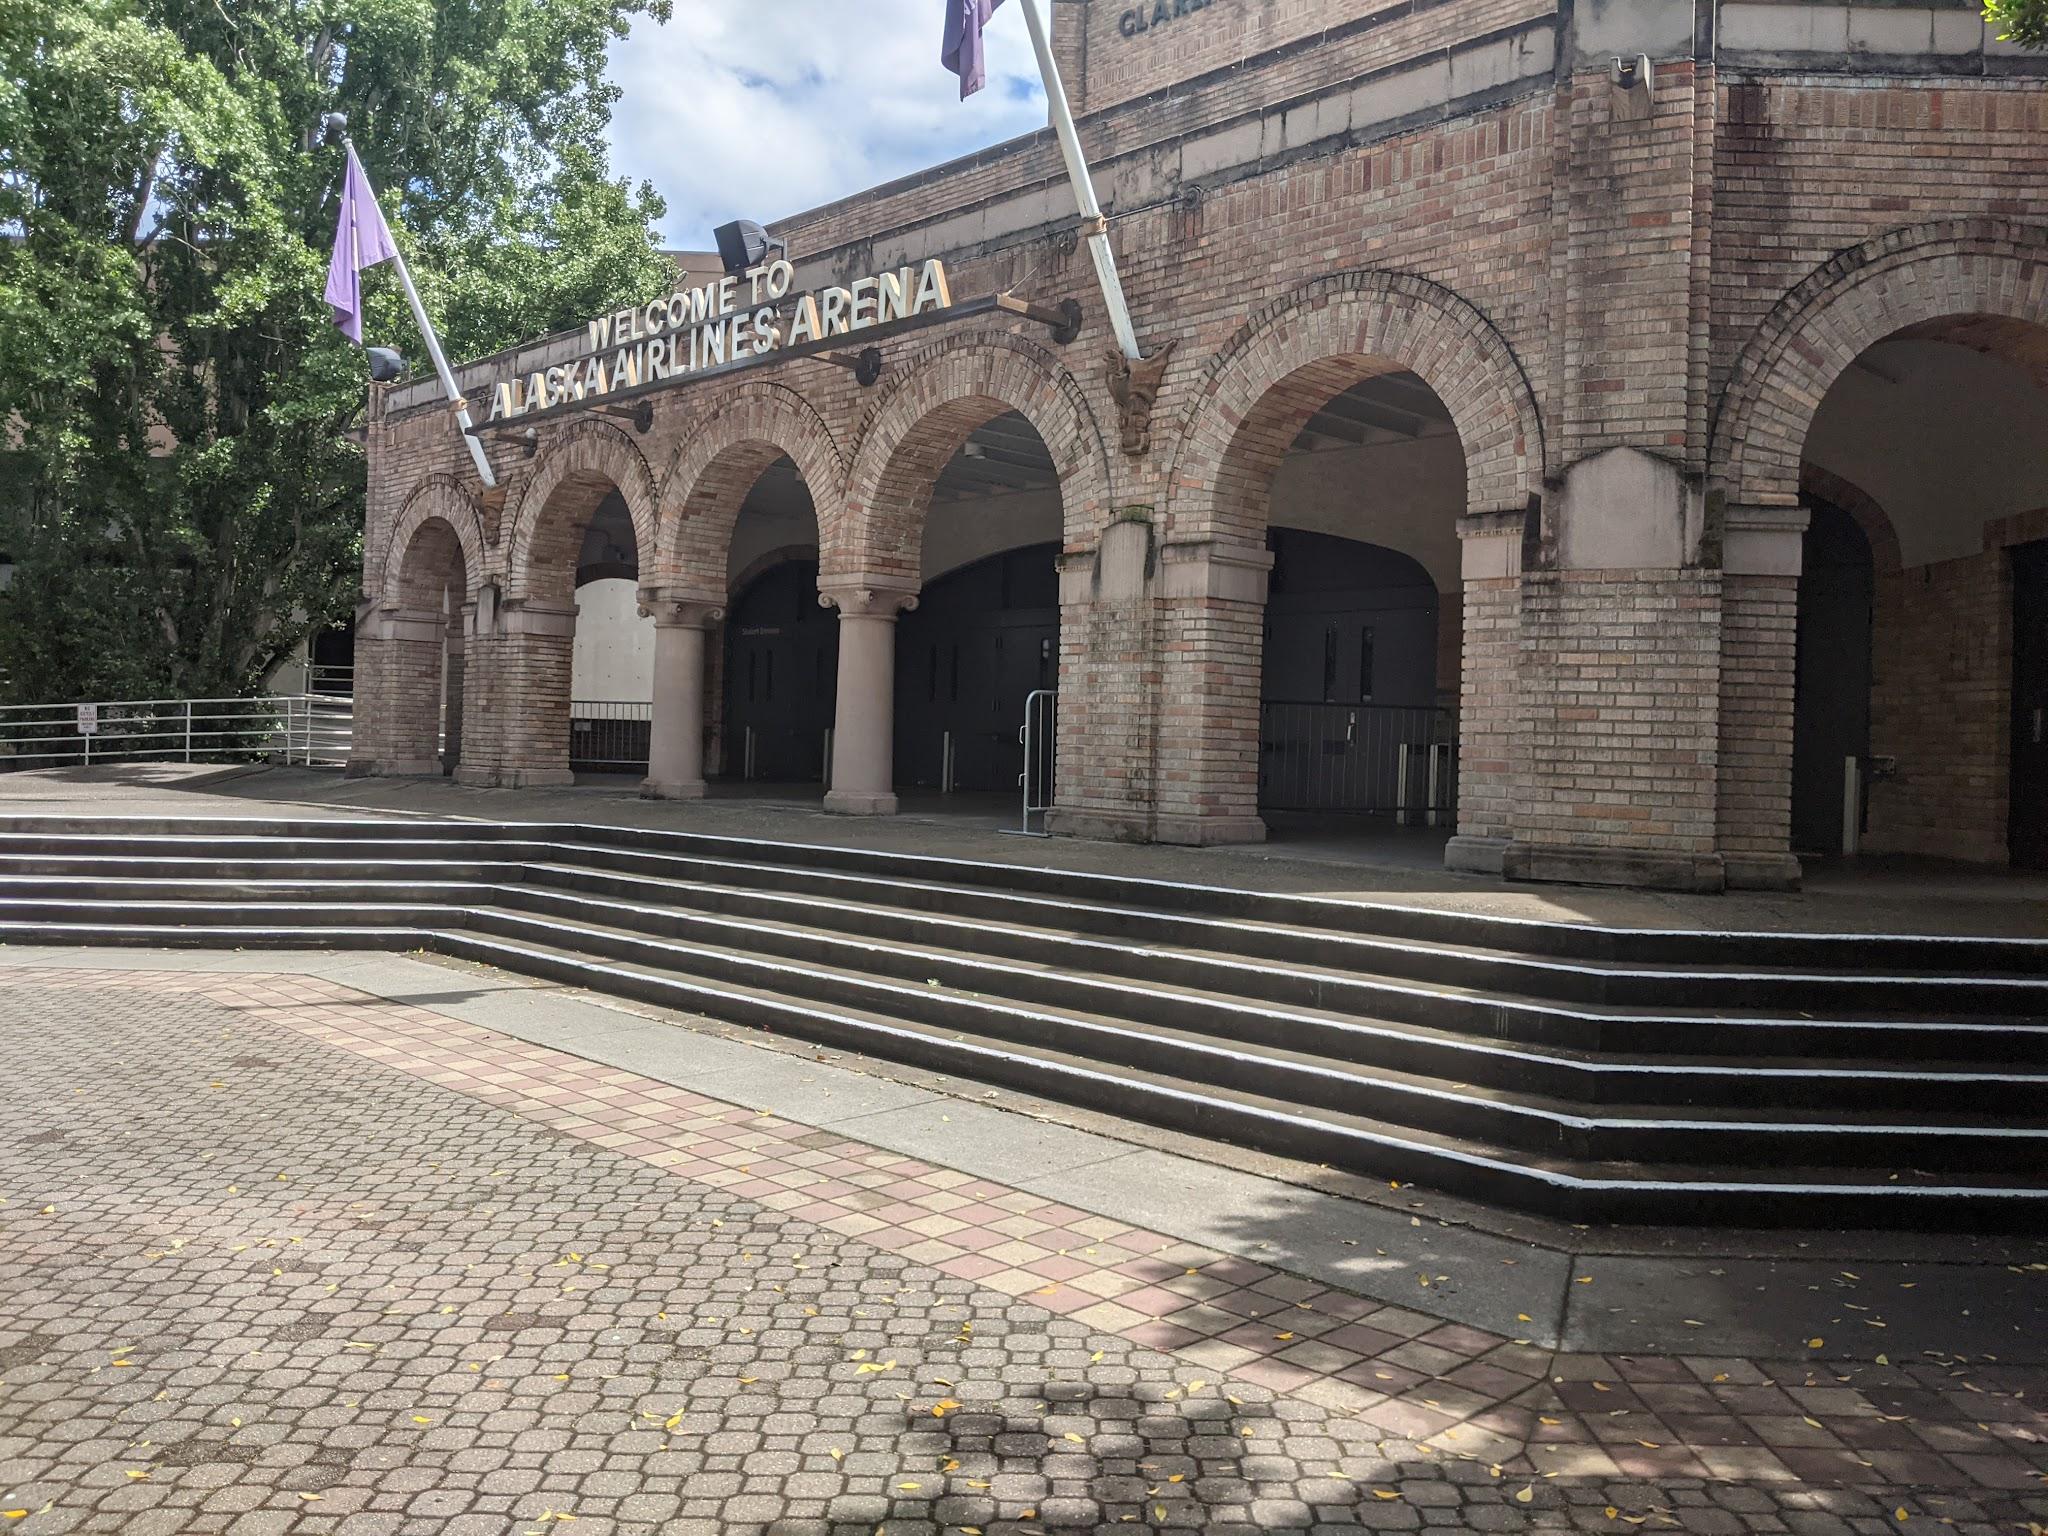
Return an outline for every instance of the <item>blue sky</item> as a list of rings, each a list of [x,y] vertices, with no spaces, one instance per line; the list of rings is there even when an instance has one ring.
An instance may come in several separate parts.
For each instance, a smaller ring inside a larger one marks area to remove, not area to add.
[[[677,248],[709,248],[712,227],[736,215],[770,221],[1043,126],[1045,103],[1018,0],[1002,4],[988,33],[989,88],[961,104],[955,78],[939,64],[946,0],[677,0],[674,19],[664,27],[644,22],[611,50],[611,77],[623,90],[611,128],[614,172],[653,183],[670,204],[663,242]]]

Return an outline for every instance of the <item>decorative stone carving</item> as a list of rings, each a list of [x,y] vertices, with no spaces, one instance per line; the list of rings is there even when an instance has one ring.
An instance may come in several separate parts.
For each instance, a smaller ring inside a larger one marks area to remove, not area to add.
[[[1114,349],[1106,353],[1109,388],[1119,407],[1122,448],[1128,456],[1142,457],[1150,449],[1152,412],[1165,370],[1177,345],[1177,340],[1168,340],[1151,356],[1131,361]]]

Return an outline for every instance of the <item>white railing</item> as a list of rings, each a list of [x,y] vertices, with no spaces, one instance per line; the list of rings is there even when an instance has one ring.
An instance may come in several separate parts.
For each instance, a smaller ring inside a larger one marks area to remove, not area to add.
[[[0,706],[0,771],[76,766],[104,762],[239,762],[272,760],[316,766],[345,765],[353,733],[353,700],[345,696],[295,694],[225,699],[99,701]]]

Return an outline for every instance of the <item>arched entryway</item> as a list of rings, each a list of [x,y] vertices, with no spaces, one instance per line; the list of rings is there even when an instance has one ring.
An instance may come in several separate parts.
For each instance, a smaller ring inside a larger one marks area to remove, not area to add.
[[[844,464],[831,432],[803,397],[780,385],[754,382],[696,427],[666,473],[664,503],[673,509],[658,571],[641,594],[655,615],[658,634],[653,694],[653,751],[644,793],[677,799],[703,795],[709,778],[742,788],[790,789],[807,796],[823,792],[836,676],[836,625],[819,603],[817,579],[821,535],[839,523]]]
[[[478,509],[455,481],[433,476],[414,492],[393,520],[385,567],[377,583],[376,599],[359,617],[354,636],[355,691],[358,703],[349,770],[352,774],[437,775],[452,771],[471,754],[464,722],[476,672],[470,656],[484,546]]]
[[[1262,311],[1212,363],[1187,409],[1165,550],[1173,576],[1160,609],[1166,691],[1175,708],[1161,715],[1158,755],[1177,770],[1159,784],[1158,835],[1176,841],[1238,840],[1266,835],[1260,812],[1287,786],[1317,786],[1310,769],[1273,766],[1290,752],[1341,762],[1369,756],[1394,764],[1320,782],[1323,808],[1364,810],[1389,781],[1398,791],[1383,809],[1427,818],[1433,756],[1439,806],[1457,802],[1460,832],[1479,839],[1504,840],[1512,825],[1516,726],[1511,711],[1522,520],[1544,458],[1533,398],[1510,349],[1484,318],[1454,294],[1419,278],[1370,272],[1333,275]],[[1279,660],[1293,680],[1276,682],[1263,661],[1275,563],[1286,555],[1286,535],[1268,549],[1274,528],[1373,545],[1421,566],[1438,596],[1433,676],[1419,663],[1405,685],[1457,719],[1400,721],[1369,754],[1359,750],[1373,711],[1332,695],[1356,686],[1358,658],[1345,656],[1389,567],[1370,554],[1353,555],[1330,606],[1352,612]],[[1315,720],[1290,744],[1278,731],[1275,690],[1305,693]],[[1401,759],[1409,761],[1406,803],[1399,796]],[[1455,769],[1442,742],[1460,743]]]
[[[1918,321],[1859,353],[1822,398],[1803,446],[1802,479],[1834,489],[1844,507],[1810,492],[1800,583],[1793,778],[1793,850],[1800,855],[1912,853],[1990,863],[2039,864],[2048,850],[2048,788],[2030,711],[2048,703],[2030,643],[2048,612],[2031,572],[2048,537],[2048,328],[1977,314]]]
[[[2048,680],[2040,661],[2048,598],[2038,585],[2048,533],[2048,291],[2048,233],[1980,219],[1901,230],[1837,255],[1784,298],[1739,359],[1716,429],[1712,468],[1726,495],[1722,781],[1722,844],[1756,859],[1860,851],[2031,865],[2048,859]],[[1869,552],[1867,652],[1854,655],[1856,567]],[[1860,752],[1854,718],[1867,707],[1869,728]]]
[[[1060,550],[1089,535],[1107,497],[1101,441],[1076,387],[1040,347],[1013,336],[981,336],[939,343],[911,363],[875,411],[849,479],[848,516],[839,537],[826,539],[820,589],[840,613],[839,679],[835,703],[833,783],[826,808],[848,814],[892,814],[901,789],[1014,796],[1025,759],[1019,736],[1029,695],[1058,686]]]
[[[489,727],[457,775],[466,782],[517,787],[572,783],[572,703],[577,671],[580,576],[595,571],[606,582],[613,572],[639,568],[642,550],[654,548],[654,481],[642,455],[625,433],[605,423],[581,422],[567,428],[542,451],[512,513],[505,592],[493,611],[481,615],[474,641],[482,681],[490,691]],[[639,649],[624,616],[604,627],[608,651]],[[583,652],[587,669],[598,659],[588,646]]]

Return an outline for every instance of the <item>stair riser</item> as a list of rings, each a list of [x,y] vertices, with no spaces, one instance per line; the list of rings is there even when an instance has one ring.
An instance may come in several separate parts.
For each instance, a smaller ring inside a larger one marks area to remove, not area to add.
[[[1861,1009],[1833,1007],[1807,989],[1786,985],[1784,1011],[1795,1014],[1912,1012],[1930,1021],[1927,1029],[1862,1031],[1787,1018],[1761,1025],[1699,1020],[1598,1020],[1515,998],[1473,996],[1390,980],[1290,976],[1269,968],[1153,954],[1109,944],[1050,945],[1036,937],[980,928],[973,941],[985,951],[1034,963],[1059,962],[1049,948],[1078,957],[1074,963],[1127,976],[1136,983],[1187,985],[1295,1006],[1389,1020],[1479,1038],[1554,1048],[1636,1055],[1764,1055],[2001,1061],[2010,1058],[2023,1033],[1957,1032],[1934,1020],[1949,1010],[1911,986],[1862,983],[1872,994]],[[898,942],[959,945],[967,939],[958,926],[826,902],[807,904],[799,910],[822,927]],[[792,918],[790,906],[767,901],[720,901],[721,892],[655,885],[654,894],[743,916]],[[1087,1002],[1174,1027],[1190,1027],[1177,999]],[[1639,1004],[1646,1012],[1671,1005],[1677,992],[1688,1009],[1730,1003],[1702,996],[1702,986],[1668,981],[1661,992],[1646,990]],[[78,893],[127,900],[134,887],[101,879],[85,860]],[[220,871],[225,878],[273,876],[291,864],[181,865]],[[650,896],[648,885],[596,875],[586,882],[598,892]],[[366,873],[401,886],[419,877],[419,865],[373,864]],[[1378,1059],[1337,1044],[1291,1046],[1355,1060]],[[1199,1026],[1232,1036],[1246,1027],[1241,1018],[1229,1017]],[[1496,977],[1455,973],[1446,985],[1477,989]],[[682,932],[622,911],[615,920],[654,931]],[[434,878],[469,878],[480,866],[433,867]],[[749,943],[769,949],[779,942],[772,930],[748,928]],[[171,871],[150,866],[159,890],[177,888]],[[1602,1102],[1621,1102],[1634,1088],[1593,1091]],[[33,885],[9,885],[0,873],[0,892],[40,895]],[[522,871],[481,869],[483,876],[510,883]],[[1006,987],[960,978],[960,985]],[[534,891],[565,888],[552,881]],[[573,915],[573,906],[548,909]],[[1042,992],[1034,1001],[1058,1000]]]
[[[1185,1043],[1042,1016],[1025,1017],[950,996],[941,989],[902,988],[841,977],[820,978],[766,967],[750,957],[724,951],[682,953],[656,942],[624,935],[583,933],[568,947],[637,965],[656,966],[734,985],[770,988],[821,1003],[857,1007],[980,1038],[1030,1045],[1184,1080],[1322,1107],[1442,1134],[1484,1139],[1535,1153],[1605,1161],[1694,1162],[1746,1167],[1801,1166],[1817,1160],[1804,1148],[1823,1147],[1833,1165],[1894,1168],[2023,1170],[2048,1165],[2048,1135],[2033,1142],[1952,1132],[1936,1136],[1906,1136],[1846,1126],[1820,1135],[1763,1127],[1748,1131],[1708,1127],[1588,1127],[1566,1124],[1473,1097],[1418,1092],[1367,1078],[1190,1047]],[[532,942],[562,944],[561,929],[493,913],[480,913],[467,928]]]
[[[815,892],[825,872],[891,881],[939,881],[955,888],[934,898],[945,910],[967,911],[966,903],[988,898],[973,914],[1027,921],[1011,892],[1048,898],[1063,907],[1074,901],[1131,905],[1153,915],[1088,917],[1107,936],[1150,940],[1171,932],[1174,913],[1287,924],[1362,937],[1509,949],[1530,955],[1639,964],[1971,973],[2010,972],[2048,977],[2048,943],[2022,940],[1614,931],[1569,924],[1524,923],[1437,910],[1400,908],[968,862],[609,827],[536,824],[265,823],[275,836],[252,836],[247,820],[198,824],[141,821],[132,832],[96,832],[107,820],[69,821],[76,834],[66,839],[23,828],[33,819],[0,820],[0,851],[61,855],[85,847],[163,854],[166,836],[201,845],[209,854],[224,844],[291,848],[293,857],[359,857],[363,847],[414,849],[452,839],[514,859],[564,858],[596,867],[660,874],[670,862],[683,879],[701,860],[745,861],[763,886]],[[1247,953],[1300,961],[1318,959],[1318,939],[1262,934],[1248,941]],[[154,827],[158,842],[141,835]]]
[[[1325,1021],[1295,1018],[1253,1005],[1243,1012],[1135,989],[1105,988],[1054,972],[1001,972],[968,963],[863,948],[853,952],[833,939],[754,928],[742,933],[685,915],[593,905],[559,893],[518,887],[411,886],[404,901],[390,884],[332,886],[310,881],[298,894],[273,884],[208,890],[212,908],[149,901],[131,882],[91,884],[64,900],[11,900],[4,910],[21,920],[59,921],[77,917],[86,898],[118,903],[98,917],[111,921],[238,924],[268,913],[290,923],[364,921],[364,911],[324,911],[328,903],[350,902],[386,921],[430,921],[443,904],[503,904],[544,918],[595,921],[666,939],[718,946],[747,945],[746,953],[771,954],[804,964],[837,964],[916,984],[935,979],[960,991],[1206,1033],[1223,1045],[1237,1040],[1366,1067],[1586,1103],[1740,1108],[1791,1111],[1872,1109],[1933,1114],[2025,1115],[2038,1113],[2047,1082],[1966,1082],[1936,1074],[1870,1079],[1815,1071],[1779,1075],[1731,1072],[1591,1070],[1492,1053],[1391,1031],[1367,1037]],[[926,1004],[934,995],[922,989],[882,1005],[900,1012]],[[1310,1100],[1354,1109],[1348,1085],[1335,1097]],[[829,997],[837,985],[829,980],[810,983],[807,992]],[[932,1021],[946,1027],[962,1027],[949,1013]],[[1524,1141],[1551,1151],[1570,1142]]]
[[[2048,1213],[2041,1201],[1999,1196],[1934,1200],[1839,1191],[1781,1196],[1670,1187],[1592,1191],[1553,1184],[1529,1173],[1471,1164],[1424,1147],[1368,1141],[1301,1121],[1279,1122],[1223,1104],[1164,1093],[1144,1085],[1052,1069],[1028,1058],[982,1052],[967,1060],[920,1037],[865,1029],[850,1021],[748,1003],[707,1005],[707,1000],[661,979],[616,972],[602,980],[541,955],[517,961],[466,934],[453,933],[444,940],[447,953],[688,1011],[712,1012],[732,1022],[1034,1093],[1066,1103],[1398,1182],[1408,1182],[1577,1222],[1691,1223],[1754,1226],[1884,1227],[1905,1224],[1927,1230],[2034,1231]]]

